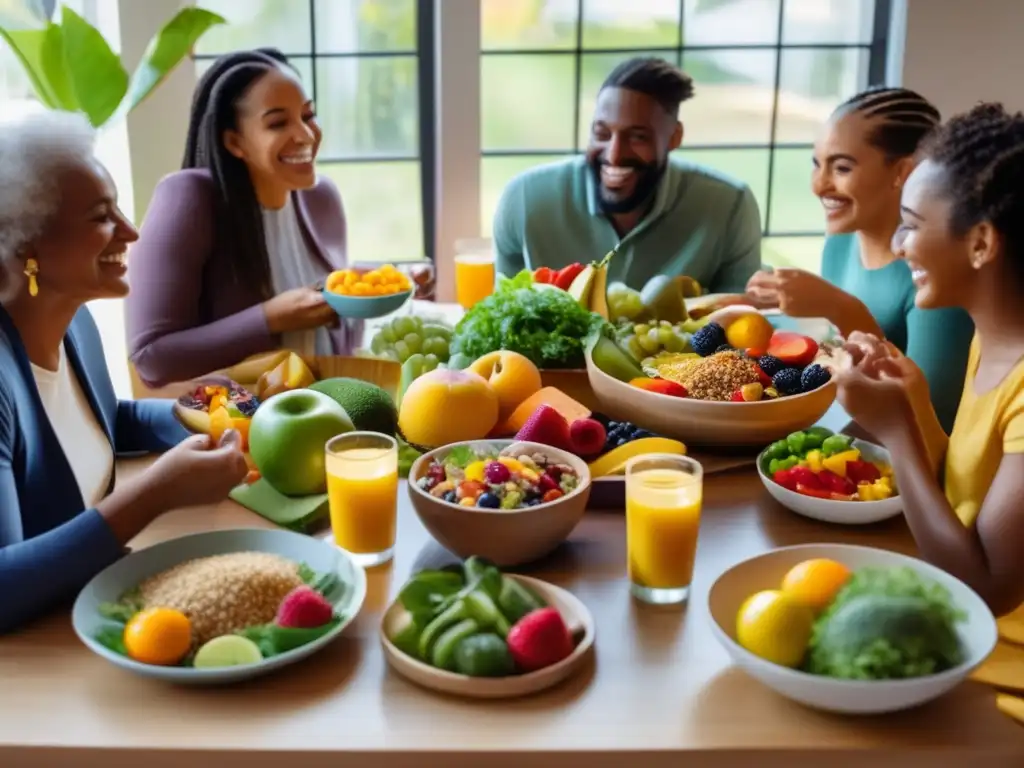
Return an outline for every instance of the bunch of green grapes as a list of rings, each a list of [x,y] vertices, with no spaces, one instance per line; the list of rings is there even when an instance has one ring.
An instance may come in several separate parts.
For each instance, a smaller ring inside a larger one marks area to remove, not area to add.
[[[635,321],[646,311],[640,292],[630,288],[622,283],[615,283],[608,287],[607,296],[610,316],[613,321],[622,320]]]
[[[447,362],[449,358],[452,331],[449,327],[435,323],[424,323],[421,318],[410,315],[401,315],[393,318],[379,330],[370,342],[370,350],[375,355],[392,359],[403,363],[413,354],[431,355],[441,362]]]
[[[666,321],[649,324],[636,324],[627,332],[620,336],[620,343],[638,361],[651,357],[663,352],[672,353],[682,353],[692,351],[690,345],[690,333],[684,329],[684,323],[673,324]]]

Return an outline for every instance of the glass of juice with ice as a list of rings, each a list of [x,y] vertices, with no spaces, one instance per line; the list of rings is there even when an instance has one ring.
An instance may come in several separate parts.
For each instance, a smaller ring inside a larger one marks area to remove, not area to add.
[[[326,444],[326,476],[331,525],[334,542],[353,555],[360,566],[371,567],[391,560],[396,539],[398,487],[398,445],[394,438],[386,434],[371,432],[351,432],[334,437]]]
[[[687,601],[692,578],[702,503],[703,470],[699,462],[685,456],[662,454],[647,454],[631,459],[626,466],[626,506],[627,552],[631,593],[639,600],[655,604],[675,604]]]
[[[490,295],[493,291],[495,280],[495,259],[490,241],[485,239],[469,239],[456,241],[456,254],[454,258],[457,302],[465,309],[471,308],[474,304]]]

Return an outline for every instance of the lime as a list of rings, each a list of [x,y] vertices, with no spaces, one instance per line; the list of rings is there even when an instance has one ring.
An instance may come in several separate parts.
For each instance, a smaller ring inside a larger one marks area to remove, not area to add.
[[[798,667],[803,660],[810,639],[814,617],[811,608],[784,592],[777,590],[765,590],[752,595],[742,605],[736,618],[736,637],[740,645],[752,653],[768,661],[787,667]]]
[[[209,641],[199,648],[194,658],[193,664],[194,668],[216,668],[256,664],[263,660],[263,656],[259,648],[253,641],[239,635],[223,635]]]
[[[463,638],[456,647],[454,659],[456,671],[469,676],[480,677],[500,677],[510,675],[514,672],[514,662],[506,643],[499,635],[492,633],[483,633]]]

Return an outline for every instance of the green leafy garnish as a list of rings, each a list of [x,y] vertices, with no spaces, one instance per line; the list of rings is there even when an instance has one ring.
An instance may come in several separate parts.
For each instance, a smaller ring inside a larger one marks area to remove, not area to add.
[[[492,294],[469,309],[456,326],[451,343],[451,354],[473,358],[501,349],[514,351],[524,355],[540,368],[584,368],[584,349],[593,333],[612,329],[609,323],[598,315],[589,311],[565,291],[535,286],[529,271],[525,270],[512,278],[501,278]]]
[[[453,447],[446,455],[444,461],[445,464],[460,468],[464,468],[479,459],[478,452],[471,447],[466,445]]]
[[[327,624],[313,628],[286,628],[273,624],[257,625],[236,633],[256,643],[265,659],[293,650],[309,643],[323,636],[339,625],[343,619],[336,615]]]
[[[123,641],[124,629],[124,624],[108,624],[101,627],[94,636],[97,642],[98,642],[109,650],[123,656],[127,656],[127,650]]]

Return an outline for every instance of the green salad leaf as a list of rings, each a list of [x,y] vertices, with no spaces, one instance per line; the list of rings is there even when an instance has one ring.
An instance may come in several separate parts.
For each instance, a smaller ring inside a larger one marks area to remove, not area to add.
[[[96,641],[111,651],[120,655],[124,656],[128,655],[126,647],[124,643],[124,623],[117,623],[115,624],[107,624],[100,627],[95,636]]]
[[[463,359],[474,359],[491,352],[502,349],[519,352],[541,368],[584,368],[584,351],[589,340],[597,333],[613,334],[613,327],[606,320],[582,306],[565,291],[536,286],[529,271],[524,270],[512,278],[501,278],[492,294],[469,309],[455,327],[450,353]]]

